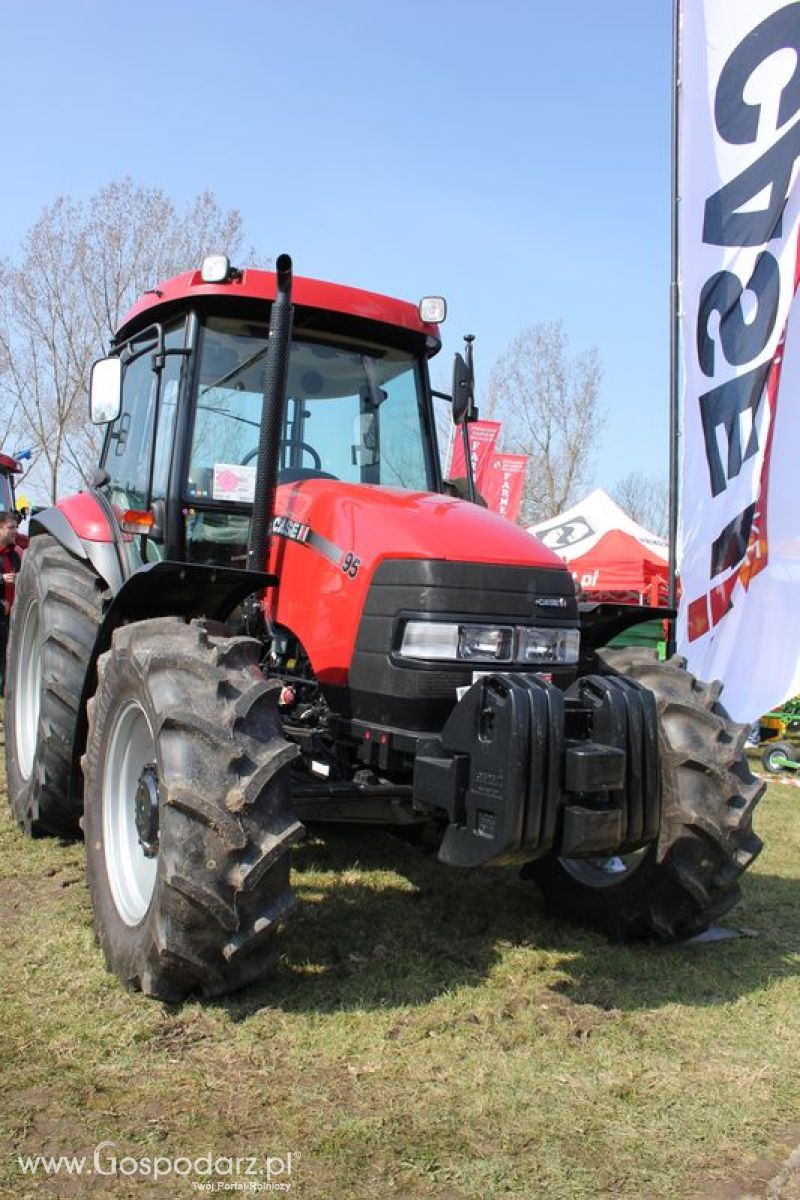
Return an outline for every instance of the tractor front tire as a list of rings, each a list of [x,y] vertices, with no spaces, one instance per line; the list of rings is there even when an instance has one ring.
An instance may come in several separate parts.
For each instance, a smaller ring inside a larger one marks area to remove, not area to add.
[[[670,942],[682,940],[704,931],[740,900],[739,879],[761,850],[761,841],[752,831],[752,813],[765,789],[750,772],[743,749],[749,727],[733,723],[719,701],[720,684],[705,685],[685,670],[685,660],[676,657],[663,664],[647,649],[613,648],[600,653],[604,670],[630,678],[654,692],[658,709],[661,788],[661,821],[658,842],[626,856],[591,859],[563,859],[553,855],[528,865],[523,874],[536,880],[551,910],[601,930],[619,942],[648,937]]]
[[[169,617],[143,621],[116,630],[110,650],[98,660],[98,691],[89,706],[89,734],[84,762],[87,871],[96,931],[110,969],[125,983],[165,1001],[230,992],[262,978],[275,961],[278,925],[294,904],[289,884],[291,848],[305,830],[291,814],[288,767],[298,750],[283,737],[277,706],[278,684],[263,677],[258,665],[262,647],[252,638],[232,636],[224,625]]]
[[[109,594],[105,584],[85,561],[73,556],[49,534],[35,535],[23,557],[11,613],[6,674],[5,710],[6,732],[6,771],[10,805],[17,820],[29,837],[49,833],[65,837],[78,837],[82,802],[79,779],[72,779],[73,755],[80,700],[87,667]]]

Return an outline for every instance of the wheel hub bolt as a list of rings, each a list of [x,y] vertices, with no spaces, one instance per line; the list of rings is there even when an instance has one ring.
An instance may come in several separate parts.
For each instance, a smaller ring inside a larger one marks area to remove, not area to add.
[[[139,843],[146,858],[157,857],[159,842],[159,817],[160,799],[156,765],[151,763],[144,766],[139,778],[135,798],[135,822]]]

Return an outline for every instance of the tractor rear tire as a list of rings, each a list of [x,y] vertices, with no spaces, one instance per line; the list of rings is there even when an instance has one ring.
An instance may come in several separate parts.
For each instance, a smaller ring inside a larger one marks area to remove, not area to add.
[[[275,961],[278,925],[294,904],[289,884],[291,847],[305,832],[290,810],[289,765],[299,751],[284,738],[276,704],[281,685],[264,677],[258,666],[262,648],[255,639],[235,636],[222,624],[170,617],[142,621],[116,630],[110,650],[98,660],[98,690],[89,705],[89,733],[84,761],[87,874],[96,931],[109,968],[127,984],[164,1001],[180,1001],[188,995],[209,996],[230,992],[262,978]]]
[[[659,721],[659,750],[662,798],[660,832],[657,842],[628,856],[593,859],[564,859],[551,855],[524,868],[524,875],[536,881],[551,909],[574,920],[601,929],[618,942],[651,937],[672,943],[701,933],[739,901],[739,878],[760,852],[762,843],[752,830],[752,813],[766,787],[751,774],[743,750],[749,727],[734,723],[718,701],[721,685],[702,683],[685,670],[685,660],[676,657],[663,664],[647,649],[612,648],[600,653],[605,672],[627,676],[651,690],[656,698]]]
[[[23,558],[11,614],[6,675],[6,771],[10,804],[16,819],[30,837],[46,833],[72,838],[80,835],[79,822],[82,809],[80,778],[72,779],[73,755],[80,700],[85,674],[110,592],[88,563],[73,556],[48,534],[34,536]]]

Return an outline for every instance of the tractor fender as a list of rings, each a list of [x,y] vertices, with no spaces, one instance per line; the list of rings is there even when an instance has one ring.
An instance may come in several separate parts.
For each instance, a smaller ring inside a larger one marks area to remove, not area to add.
[[[124,577],[118,550],[105,515],[93,497],[85,493],[39,512],[30,518],[29,533],[31,537],[46,531],[70,553],[76,557],[89,561],[92,567],[108,586],[113,595],[122,587]],[[84,514],[72,514],[71,500],[90,500],[96,511],[96,520],[89,526],[84,520],[72,522],[71,516]],[[106,540],[101,540],[97,535],[106,532]]]
[[[278,584],[276,575],[222,566],[162,560],[144,565],[127,578],[116,593],[106,613],[101,630],[127,622],[165,616],[204,617],[224,621],[247,596]]]
[[[581,652],[585,657],[589,652],[605,647],[611,640],[636,625],[658,619],[665,620],[675,620],[678,611],[672,608],[620,603],[600,602],[582,602],[578,605],[581,624]]]

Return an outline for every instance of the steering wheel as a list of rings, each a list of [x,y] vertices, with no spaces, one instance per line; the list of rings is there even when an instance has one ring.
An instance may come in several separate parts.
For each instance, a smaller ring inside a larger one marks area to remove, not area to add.
[[[298,447],[299,446],[304,453],[308,454],[312,461],[314,470],[321,471],[321,458],[315,448],[304,442],[297,443],[288,439],[281,439],[280,446],[281,453],[286,446]],[[240,465],[246,465],[258,456],[258,447],[256,447],[248,452],[241,461]]]

